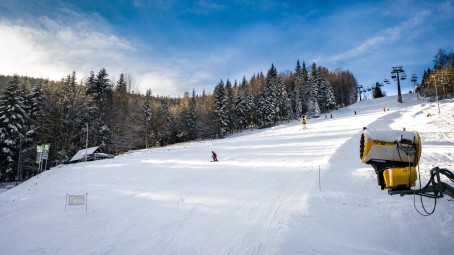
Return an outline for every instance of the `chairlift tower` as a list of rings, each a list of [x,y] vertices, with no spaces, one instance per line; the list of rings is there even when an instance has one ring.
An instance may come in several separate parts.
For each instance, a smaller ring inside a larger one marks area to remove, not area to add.
[[[402,103],[401,89],[400,84],[400,80],[405,80],[406,78],[406,76],[405,71],[404,71],[402,66],[395,66],[397,67],[392,67],[393,70],[391,72],[391,77],[393,80],[397,80],[398,91],[398,95],[397,102]]]
[[[363,88],[364,86],[363,85],[359,85],[358,88],[359,98],[361,102],[362,100],[361,95],[363,92]]]

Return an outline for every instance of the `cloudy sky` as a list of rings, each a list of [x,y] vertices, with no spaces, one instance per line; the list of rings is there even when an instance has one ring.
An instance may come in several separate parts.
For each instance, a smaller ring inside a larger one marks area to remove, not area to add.
[[[220,1],[216,0],[182,1],[169,0],[0,0],[0,74],[15,74],[54,79],[58,80],[75,70],[79,80],[86,78],[90,71],[98,72],[103,66],[115,81],[121,72],[130,74],[141,93],[150,87],[154,94],[180,96],[186,91],[211,92],[220,79],[241,80],[243,76],[247,78],[260,71],[266,72],[273,62],[278,71],[294,70],[297,60],[304,61],[309,65],[314,62],[331,70],[339,69],[352,71],[360,85],[369,86],[390,76],[391,66],[403,66],[408,76],[415,72],[420,80],[424,70],[433,66],[433,57],[440,47],[452,52],[454,39],[454,0],[417,1],[403,0],[381,1],[371,0],[303,1],[267,0],[263,1],[241,0]],[[396,82],[383,88],[390,95],[396,94]],[[408,78],[403,84],[404,91],[412,89]]]

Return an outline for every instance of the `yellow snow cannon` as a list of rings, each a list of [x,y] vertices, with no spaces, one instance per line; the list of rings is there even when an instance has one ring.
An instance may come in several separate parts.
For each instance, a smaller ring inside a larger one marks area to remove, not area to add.
[[[415,186],[415,182],[417,178],[416,170],[421,154],[421,143],[419,134],[415,131],[383,130],[371,130],[364,128],[360,141],[360,156],[362,163],[369,164],[374,168],[377,175],[377,181],[381,189],[393,189],[391,190],[406,189]]]

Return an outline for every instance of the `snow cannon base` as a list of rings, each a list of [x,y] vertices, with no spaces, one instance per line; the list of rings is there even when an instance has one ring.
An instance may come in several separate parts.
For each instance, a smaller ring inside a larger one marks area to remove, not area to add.
[[[383,171],[383,175],[386,186],[384,187],[387,189],[391,189],[395,190],[402,189],[409,189],[410,187],[414,187],[416,182],[417,177],[416,168],[414,167],[403,167],[401,168],[388,168]]]
[[[381,189],[398,187],[403,186],[412,186],[412,176],[416,177],[411,168],[414,168],[418,165],[421,154],[421,144],[418,132],[414,131],[384,130],[369,130],[364,128],[360,141],[360,156],[362,163],[369,164],[374,168],[377,175],[377,181]],[[407,169],[405,170],[388,171],[387,176],[389,183],[386,182],[384,175],[385,170],[394,168]],[[406,181],[403,181],[403,176],[406,176]]]

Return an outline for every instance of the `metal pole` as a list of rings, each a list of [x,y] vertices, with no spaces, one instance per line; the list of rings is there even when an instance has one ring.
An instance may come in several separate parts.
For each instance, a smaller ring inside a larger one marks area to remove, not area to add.
[[[88,193],[86,193],[85,196],[86,197],[85,201],[86,203],[85,202],[86,208],[86,212],[87,214],[88,202]]]
[[[441,115],[440,107],[439,102],[437,90],[436,81],[433,83],[435,84],[436,98],[437,102],[438,110],[439,115]]]
[[[400,82],[399,71],[396,72],[397,76],[397,80],[398,90],[398,95],[397,102],[402,103],[402,99],[401,92]]]
[[[20,140],[19,147],[18,163],[17,170],[17,174],[16,185],[18,185],[20,179],[21,163],[21,157],[22,143],[22,139],[23,138],[19,137],[19,142]]]
[[[39,177],[40,172],[41,174],[42,162],[42,153],[39,160],[38,172],[37,177],[38,179]]]
[[[86,145],[85,158],[85,162],[87,161],[87,157],[88,145],[88,121],[86,124]]]
[[[441,115],[441,113],[439,103],[437,88],[436,81],[436,76],[434,75],[432,75],[432,77],[434,80],[434,86],[436,94],[436,96],[438,111],[439,115]]]
[[[398,95],[397,102],[402,103],[401,89],[400,84],[400,79],[405,79],[405,76],[400,77],[399,75],[400,73],[404,73],[402,66],[396,66],[391,68],[394,69],[391,71],[392,77],[390,78],[394,79],[392,80],[397,79],[398,91]]]

